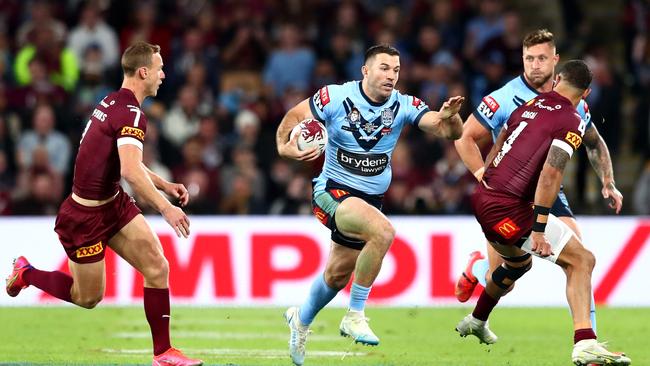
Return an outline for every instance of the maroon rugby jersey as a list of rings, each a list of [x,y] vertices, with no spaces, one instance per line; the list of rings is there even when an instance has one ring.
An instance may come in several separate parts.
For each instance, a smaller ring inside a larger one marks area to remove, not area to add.
[[[119,189],[120,173],[120,164],[118,152],[118,146],[126,144],[133,144],[142,149],[147,125],[146,117],[140,109],[139,103],[131,90],[123,88],[106,96],[95,108],[87,124],[82,136],[74,170],[73,192],[84,199],[102,200],[114,196]]]
[[[551,144],[561,148],[571,155],[581,145],[586,126],[569,100],[554,91],[548,93],[544,93],[518,108],[512,113],[504,127],[506,131],[506,138],[501,149],[488,167],[484,175],[484,182],[494,190],[515,196],[524,200],[533,201],[538,179],[548,154]]]

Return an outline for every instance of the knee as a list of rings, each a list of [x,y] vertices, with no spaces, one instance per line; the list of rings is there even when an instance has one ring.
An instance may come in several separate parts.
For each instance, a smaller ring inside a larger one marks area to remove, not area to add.
[[[350,279],[352,271],[345,271],[341,270],[337,271],[327,270],[324,274],[324,279],[326,284],[333,289],[337,290],[341,290],[346,286]]]
[[[386,251],[390,247],[395,237],[396,232],[392,224],[389,222],[379,228],[376,233],[377,237],[379,243],[386,247]]]
[[[569,270],[586,272],[590,274],[595,266],[596,260],[594,254],[590,251],[584,248],[583,248],[577,252],[576,255],[572,256],[569,265]]]
[[[86,295],[74,300],[75,304],[81,307],[88,309],[92,309],[96,307],[101,301],[103,299],[103,295],[101,294],[97,294],[99,295]]]
[[[142,274],[145,279],[149,282],[156,283],[166,283],[168,279],[169,273],[169,264],[166,258],[161,255],[154,260],[146,267]]]

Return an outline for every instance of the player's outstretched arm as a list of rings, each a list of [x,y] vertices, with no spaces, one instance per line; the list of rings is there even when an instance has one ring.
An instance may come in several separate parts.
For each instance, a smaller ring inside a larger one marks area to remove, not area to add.
[[[613,168],[610,154],[607,145],[595,126],[593,124],[585,132],[583,139],[583,143],[587,151],[590,162],[594,170],[600,179],[602,184],[602,188],[601,192],[604,198],[610,200],[609,207],[615,210],[618,215],[622,207],[623,200],[623,196],[619,190],[615,187]]]
[[[458,114],[464,100],[464,97],[460,96],[454,96],[445,101],[439,111],[430,111],[424,114],[421,119],[418,126],[424,131],[446,139],[455,140],[461,137],[463,130],[463,125],[462,120]]]
[[[143,199],[156,210],[161,213],[170,226],[174,229],[178,237],[182,236],[187,238],[189,235],[189,220],[183,211],[169,202],[156,188],[148,173],[144,168],[142,161],[142,150],[134,145],[126,144],[118,147],[118,152],[120,160],[121,171],[121,175],[129,184],[139,197]]]
[[[312,161],[319,157],[320,153],[318,148],[314,148],[302,151],[298,149],[297,142],[297,136],[290,136],[292,129],[302,121],[308,118],[314,118],[309,106],[309,99],[306,99],[301,102],[292,108],[286,113],[276,131],[276,144],[278,153],[281,157],[304,161]]]
[[[478,181],[481,181],[485,170],[484,163],[481,153],[481,148],[489,143],[491,136],[490,132],[477,119],[472,113],[467,119],[463,127],[463,131],[461,137],[454,142],[457,152],[470,172],[472,172]]]
[[[189,194],[187,189],[183,184],[170,182],[164,179],[152,171],[141,162],[143,168],[147,173],[152,181],[154,185],[157,189],[161,190],[169,196],[175,198],[180,205],[184,207],[189,203]]]

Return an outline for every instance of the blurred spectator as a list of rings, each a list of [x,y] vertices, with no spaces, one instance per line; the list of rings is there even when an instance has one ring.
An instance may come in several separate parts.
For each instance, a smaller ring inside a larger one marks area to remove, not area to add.
[[[120,58],[120,50],[117,35],[114,29],[108,26],[105,22],[102,15],[101,10],[95,3],[91,1],[86,4],[82,9],[78,25],[72,29],[68,37],[68,47],[73,51],[80,63],[82,70],[88,67],[84,64],[87,61],[85,56],[89,48],[97,48],[100,56],[99,60],[91,60],[94,62],[98,61],[103,70],[118,69]]]
[[[255,203],[255,207],[261,206],[265,199],[266,187],[266,180],[264,175],[257,165],[257,158],[251,148],[245,145],[237,145],[232,152],[232,163],[224,166],[221,171],[221,192],[225,202],[229,197],[240,194],[237,190],[239,186],[246,186],[248,193],[239,197],[241,199],[245,198]]]
[[[44,60],[37,57],[29,60],[28,67],[30,78],[28,84],[18,88],[12,92],[12,104],[26,113],[23,114],[30,114],[26,112],[34,109],[37,105],[44,104],[49,104],[59,109],[63,107],[67,98],[67,93],[62,87],[53,83],[48,75],[47,66]]]
[[[279,34],[278,47],[272,51],[268,60],[265,66],[264,75],[264,81],[270,90],[271,95],[279,96],[283,94],[287,88],[292,87],[301,90],[305,90],[309,87],[312,74],[315,64],[315,55],[313,50],[301,44],[301,34],[298,28],[295,24],[287,23],[280,27]]]
[[[123,28],[120,34],[120,44],[123,52],[129,46],[137,41],[144,41],[153,44],[161,46],[161,54],[164,63],[168,59],[171,51],[171,43],[172,35],[169,28],[161,24],[157,24],[158,10],[156,2],[152,0],[144,0],[131,3],[133,8],[130,12],[130,24]]]
[[[102,62],[102,50],[95,46],[90,46],[84,52],[83,56],[80,81],[75,96],[75,102],[73,106],[75,114],[81,121],[90,116],[95,106],[107,95],[112,92],[112,88],[107,83]]]
[[[196,136],[202,142],[202,162],[209,168],[217,168],[223,163],[223,153],[224,143],[219,133],[219,127],[216,118],[211,115],[205,115],[200,120],[198,132]]]
[[[193,88],[186,85],[181,88],[178,94],[178,99],[170,111],[165,117],[162,126],[162,133],[174,146],[179,147],[190,137],[197,133],[199,124],[199,101],[197,91]]]
[[[474,178],[468,171],[457,153],[453,143],[446,143],[443,159],[439,160],[434,166],[433,173],[432,185],[437,204],[436,214],[471,214],[470,195],[474,185]]]
[[[38,28],[43,28],[48,29],[54,42],[60,42],[64,41],[66,33],[66,27],[64,23],[54,17],[52,13],[52,3],[48,0],[35,0],[25,3],[29,4],[30,18],[22,24],[17,31],[16,36],[16,43],[18,47],[22,47],[30,43],[34,43],[38,37]]]
[[[61,132],[54,130],[55,120],[54,110],[49,105],[41,105],[36,108],[33,115],[32,124],[33,128],[23,133],[18,143],[17,150],[17,159],[21,169],[29,169],[34,163],[32,159],[34,151],[40,146],[46,148],[49,164],[54,171],[60,174],[66,174],[69,168],[71,156],[71,146],[69,140]]]
[[[502,13],[502,0],[484,0],[479,2],[479,14],[468,22],[466,26],[464,49],[463,52],[465,57],[470,61],[475,59],[479,52],[489,39],[503,35],[504,29],[504,21]]]
[[[269,210],[269,214],[276,215],[307,215],[311,213],[311,201],[312,191],[309,178],[301,174],[292,177],[289,182],[286,192],[278,197],[273,201]]]
[[[48,79],[53,83],[60,86],[68,92],[72,92],[75,87],[79,76],[79,71],[78,60],[72,51],[64,46],[63,40],[57,39],[55,33],[48,25],[42,24],[37,24],[33,30],[33,41],[29,42],[19,50],[16,56],[14,67],[16,82],[22,86],[30,84],[33,77],[29,66],[32,59],[37,58],[44,62]]]
[[[205,198],[215,206],[220,197],[220,175],[218,169],[208,167],[203,161],[203,144],[199,137],[195,136],[188,139],[184,144],[182,148],[182,154],[183,158],[182,162],[175,166],[172,170],[173,181],[182,182],[187,180],[197,183],[196,189],[204,189],[193,193]],[[207,179],[207,185],[202,184],[202,175]]]
[[[60,197],[58,197],[52,189],[54,182],[54,177],[47,173],[43,172],[39,172],[31,175],[29,182],[29,193],[25,197],[15,200],[11,205],[11,210],[14,215],[56,215],[60,201]]]
[[[231,189],[232,193],[226,196],[220,205],[219,211],[221,214],[232,215],[252,215],[265,213],[263,202],[253,194],[253,189],[254,189],[251,177],[242,173],[237,173],[232,177],[231,184]]]
[[[508,11],[503,15],[504,32],[501,34],[486,41],[486,42],[479,52],[479,60],[494,53],[499,53],[503,56],[505,73],[508,79],[520,75],[523,68],[522,51],[522,41],[524,36],[521,30],[520,17],[515,11]]]
[[[168,73],[166,82],[168,90],[175,90],[185,83],[189,84],[196,88],[201,87],[197,91],[201,98],[202,102],[208,103],[205,108],[211,108],[214,95],[214,90],[218,85],[219,68],[216,48],[212,45],[204,44],[204,38],[199,28],[191,27],[182,35],[182,42],[178,45],[173,47],[172,59],[168,61],[171,66],[167,67]],[[205,71],[209,68],[210,72]]]
[[[647,155],[644,164],[643,169],[639,178],[636,183],[634,191],[633,199],[633,203],[634,209],[636,214],[643,215],[650,215],[650,155]]]

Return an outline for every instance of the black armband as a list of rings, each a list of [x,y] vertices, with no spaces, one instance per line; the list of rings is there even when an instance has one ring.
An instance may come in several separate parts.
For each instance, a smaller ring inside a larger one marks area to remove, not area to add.
[[[549,215],[550,211],[550,207],[546,207],[537,205],[534,205],[534,216],[536,220],[538,214],[539,215]]]
[[[541,233],[545,232],[545,228],[547,224],[548,223],[543,223],[535,221],[533,224],[532,229],[533,232],[541,232]]]
[[[539,215],[543,215],[548,216],[550,212],[550,208],[542,206],[536,205],[535,204],[533,214],[534,222],[532,227],[532,231],[537,232],[545,232],[545,228],[547,224],[546,222],[543,223],[538,221],[538,217]]]

